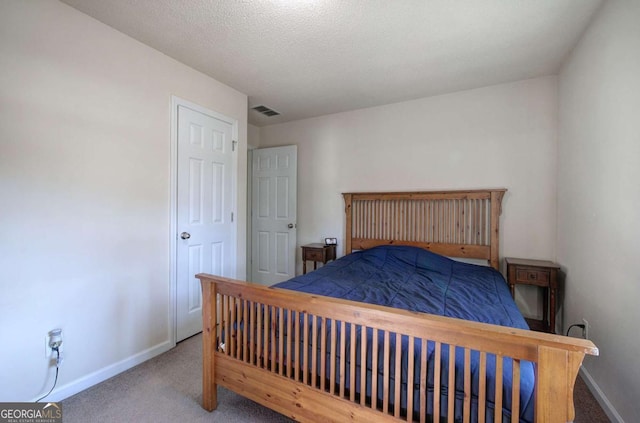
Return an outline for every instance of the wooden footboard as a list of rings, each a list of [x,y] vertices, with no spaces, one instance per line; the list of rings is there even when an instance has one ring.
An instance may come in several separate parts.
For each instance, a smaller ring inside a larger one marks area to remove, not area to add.
[[[573,386],[585,354],[598,355],[598,350],[590,341],[460,320],[278,289],[199,273],[203,295],[203,407],[210,411],[216,408],[218,384],[298,421],[454,421],[457,415],[463,421],[518,421],[526,405],[521,400],[521,373],[535,363],[535,422],[566,422],[574,419]],[[506,380],[506,374],[512,375],[512,386],[491,382]],[[461,395],[445,395],[449,387],[455,387]],[[406,372],[400,377],[403,367],[416,370]]]

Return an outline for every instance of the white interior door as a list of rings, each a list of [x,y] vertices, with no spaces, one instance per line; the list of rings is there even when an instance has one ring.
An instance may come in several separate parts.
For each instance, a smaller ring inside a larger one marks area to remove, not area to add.
[[[252,256],[251,261],[253,282],[269,285],[295,277],[296,232],[297,208],[296,202],[297,178],[297,146],[285,146],[281,147],[258,149],[253,150],[252,177]]]
[[[182,105],[178,105],[177,152],[177,181],[176,268],[176,342],[202,331],[202,303],[200,282],[193,276],[201,272],[228,277],[235,277],[236,261],[236,224],[233,220],[235,180],[235,156],[232,123]]]

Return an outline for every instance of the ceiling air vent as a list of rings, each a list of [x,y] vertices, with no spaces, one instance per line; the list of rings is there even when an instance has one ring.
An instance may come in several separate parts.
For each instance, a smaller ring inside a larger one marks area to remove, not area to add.
[[[280,113],[263,105],[260,105],[252,107],[252,110],[254,110],[266,116],[270,117],[280,115]]]

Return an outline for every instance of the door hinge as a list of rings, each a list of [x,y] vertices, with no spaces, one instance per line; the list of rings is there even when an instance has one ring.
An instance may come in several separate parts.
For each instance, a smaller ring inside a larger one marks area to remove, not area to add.
[[[232,151],[235,151],[236,146],[238,142],[239,141],[233,140],[232,141]]]
[[[231,222],[235,221],[234,220],[234,214],[232,211],[231,216]]]

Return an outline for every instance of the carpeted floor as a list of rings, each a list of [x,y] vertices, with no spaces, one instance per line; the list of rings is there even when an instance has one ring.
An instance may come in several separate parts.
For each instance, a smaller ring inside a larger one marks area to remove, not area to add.
[[[152,422],[157,423],[172,422],[223,422],[228,423],[265,422],[292,422],[289,419],[223,388],[218,388],[218,408],[210,414],[201,407],[201,380],[202,340],[201,335],[197,335],[180,343],[173,349],[161,355],[110,379],[62,401],[64,423],[121,422]]]
[[[579,376],[576,381],[574,389],[574,404],[576,411],[574,423],[609,423],[610,420],[598,403],[581,377]]]
[[[201,334],[181,342],[172,350],[63,401],[63,419],[65,423],[118,422],[174,422],[178,421],[193,422],[292,422],[289,419],[223,388],[218,388],[218,408],[210,414],[201,408]],[[575,423],[589,423],[610,422],[583,382],[579,377],[576,387],[575,395],[576,413]]]

